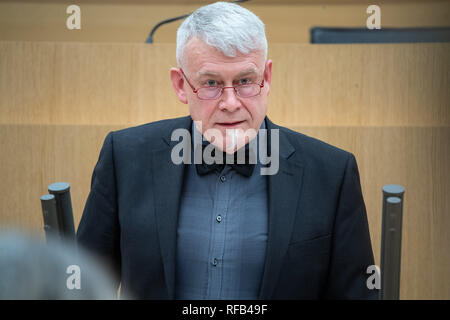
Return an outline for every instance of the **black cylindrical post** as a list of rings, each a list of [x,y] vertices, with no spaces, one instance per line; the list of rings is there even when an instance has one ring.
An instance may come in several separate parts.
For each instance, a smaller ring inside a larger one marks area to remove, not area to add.
[[[47,242],[48,241],[54,238],[58,238],[60,235],[59,224],[58,220],[57,207],[55,196],[51,194],[41,196],[41,201],[43,215],[44,227]]]
[[[66,238],[71,239],[75,239],[75,232],[72,207],[70,193],[70,185],[64,182],[52,183],[48,188],[48,191],[55,196],[57,206],[58,218],[60,230],[60,234]]]
[[[383,187],[383,201],[382,224],[382,235],[380,260],[381,282],[380,298],[384,300],[398,300],[400,291],[401,248],[402,232],[402,219],[403,203],[404,187],[397,185],[387,185]]]

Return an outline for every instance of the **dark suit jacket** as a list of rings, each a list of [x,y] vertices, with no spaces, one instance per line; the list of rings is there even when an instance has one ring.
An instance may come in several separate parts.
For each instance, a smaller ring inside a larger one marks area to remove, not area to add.
[[[269,225],[266,257],[259,298],[264,299],[315,299],[319,298],[338,299],[357,299],[376,298],[379,292],[368,290],[366,268],[374,263],[364,201],[361,190],[358,170],[354,155],[315,139],[274,124],[266,118],[267,129],[279,129],[280,156],[278,173],[268,177]],[[171,160],[171,148],[179,142],[170,140],[173,129],[182,128],[190,130],[192,119],[187,117],[161,121],[109,133],[105,141],[92,177],[91,189],[77,233],[78,243],[101,256],[121,275],[122,290],[137,298],[156,299],[174,299],[177,219],[183,182],[184,165],[174,165]]]

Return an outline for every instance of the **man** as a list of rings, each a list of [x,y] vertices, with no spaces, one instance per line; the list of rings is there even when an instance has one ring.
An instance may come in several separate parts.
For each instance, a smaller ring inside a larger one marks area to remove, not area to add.
[[[267,59],[267,44],[263,23],[250,11],[232,3],[216,3],[198,9],[182,23],[177,33],[177,60],[179,67],[170,69],[170,78],[179,100],[189,106],[190,116],[157,122],[108,134],[93,174],[91,189],[78,231],[79,243],[100,255],[118,271],[123,290],[138,298],[159,299],[357,299],[376,298],[377,292],[368,289],[366,268],[374,263],[366,214],[356,162],[353,155],[317,140],[276,125],[266,117],[273,62]],[[229,162],[174,164],[173,151],[179,141],[172,139],[173,132],[180,129],[203,136],[202,148],[192,143],[191,155],[210,143],[215,148],[214,157],[222,151],[232,158],[236,150],[246,150],[246,155],[250,154],[248,146],[262,136],[258,129],[267,129],[270,156],[277,158],[279,168],[270,174],[261,174],[268,163],[251,163],[247,156],[245,164],[235,165]],[[231,140],[227,131],[239,132]],[[242,135],[246,131],[255,134]]]

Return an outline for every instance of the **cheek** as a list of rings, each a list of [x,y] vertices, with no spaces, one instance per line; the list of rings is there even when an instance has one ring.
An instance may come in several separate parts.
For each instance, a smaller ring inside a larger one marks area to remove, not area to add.
[[[248,110],[254,120],[258,120],[262,117],[263,119],[266,113],[267,105],[267,101],[263,98],[262,98],[248,104],[247,107]]]
[[[203,123],[208,124],[210,118],[211,118],[215,108],[214,104],[208,101],[196,101],[198,102],[189,105],[190,113],[193,120],[205,122]]]

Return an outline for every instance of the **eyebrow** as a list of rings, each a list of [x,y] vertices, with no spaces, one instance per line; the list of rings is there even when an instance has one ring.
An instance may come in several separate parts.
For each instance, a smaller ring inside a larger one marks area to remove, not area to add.
[[[198,75],[199,77],[208,76],[219,76],[220,74],[216,72],[210,71],[200,71],[199,73],[198,71]]]
[[[257,69],[255,68],[249,68],[237,74],[236,78],[241,77],[245,75],[252,74],[257,74]],[[198,72],[198,74],[199,77],[210,76],[216,77],[220,76],[220,74],[216,72],[212,71],[202,71]]]
[[[256,74],[258,73],[256,68],[249,68],[241,72],[236,76],[239,77],[250,74]]]

